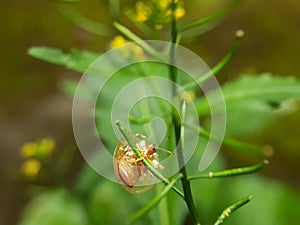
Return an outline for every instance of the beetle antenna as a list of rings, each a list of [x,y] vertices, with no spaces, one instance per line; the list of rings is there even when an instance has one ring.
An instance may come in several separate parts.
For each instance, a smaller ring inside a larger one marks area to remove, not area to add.
[[[158,146],[156,146],[156,149],[166,152],[170,154],[174,153],[173,152],[166,149],[162,148]]]

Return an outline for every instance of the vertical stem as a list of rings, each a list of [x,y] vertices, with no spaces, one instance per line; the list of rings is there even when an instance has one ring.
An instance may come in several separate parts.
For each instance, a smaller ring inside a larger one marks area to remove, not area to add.
[[[181,139],[181,123],[180,119],[177,114],[175,109],[173,109],[172,116],[172,122],[174,127],[175,135],[175,142],[177,145],[177,153],[178,161],[180,172],[183,176],[181,180],[182,182],[182,186],[184,191],[184,195],[185,201],[195,224],[200,225],[196,209],[194,203],[191,190],[190,181],[189,182],[184,162],[184,158]],[[174,13],[176,6],[175,0],[172,0],[172,4],[171,7],[172,11],[171,34],[171,38],[172,44],[170,50],[170,59],[169,72],[170,78],[175,84],[177,81],[177,72],[175,67],[173,66],[175,61],[175,45],[177,41],[178,33],[175,16]],[[174,99],[177,95],[176,85],[173,85],[172,92]]]
[[[184,164],[184,157],[183,150],[184,140],[184,136],[183,127],[177,122],[175,125],[175,133],[177,145],[177,152],[178,162],[180,169],[181,167],[180,172],[183,176],[181,180],[185,198],[186,203],[193,219],[195,225],[200,225],[197,212],[192,195],[191,187],[190,185],[190,181],[187,174],[186,168]],[[182,120],[184,120],[185,114],[185,103],[183,103],[182,111]]]

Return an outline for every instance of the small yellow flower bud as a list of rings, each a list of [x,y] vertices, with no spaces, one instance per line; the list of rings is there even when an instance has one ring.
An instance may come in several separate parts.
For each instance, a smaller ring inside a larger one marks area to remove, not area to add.
[[[28,179],[33,180],[36,178],[41,168],[41,162],[36,159],[29,159],[24,162],[21,169],[23,173]]]
[[[123,36],[119,35],[115,36],[112,40],[110,44],[111,48],[117,48],[127,43],[127,41]]]
[[[179,7],[176,9],[175,10],[174,15],[175,13],[175,18],[178,19],[182,18],[185,14],[186,13],[184,8],[183,7]]]
[[[172,1],[170,0],[162,0],[158,1],[158,7],[163,10],[167,8],[170,4]]]
[[[20,153],[23,158],[29,158],[35,155],[36,145],[35,143],[25,143],[21,148]]]

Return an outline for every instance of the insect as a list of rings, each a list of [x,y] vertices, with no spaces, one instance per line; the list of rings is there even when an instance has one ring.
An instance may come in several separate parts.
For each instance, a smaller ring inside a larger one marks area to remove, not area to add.
[[[144,137],[140,135],[135,136],[131,135],[136,145],[135,147],[139,150],[141,154],[141,158],[138,158],[137,156],[124,138],[120,140],[115,149],[114,156],[114,170],[116,177],[118,181],[122,186],[125,190],[131,193],[138,194],[142,193],[150,189],[153,185],[155,179],[156,179],[146,166],[143,164],[142,160],[145,159],[155,168],[163,169],[163,166],[160,164],[156,150],[157,150],[157,146],[153,144],[147,144]]]

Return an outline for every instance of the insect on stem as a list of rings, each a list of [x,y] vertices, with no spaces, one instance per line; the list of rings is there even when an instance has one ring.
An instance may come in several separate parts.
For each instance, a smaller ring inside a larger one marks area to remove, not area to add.
[[[132,150],[136,156],[143,164],[145,166],[149,169],[149,171],[163,183],[166,185],[170,184],[170,181],[166,178],[154,168],[152,164],[144,157],[143,157],[141,153],[137,148],[135,144],[132,140],[129,133],[124,126],[121,125],[119,120],[118,120],[115,122],[119,129],[122,134],[127,142],[129,146]],[[171,188],[182,198],[184,198],[184,194],[178,189],[174,186]]]

